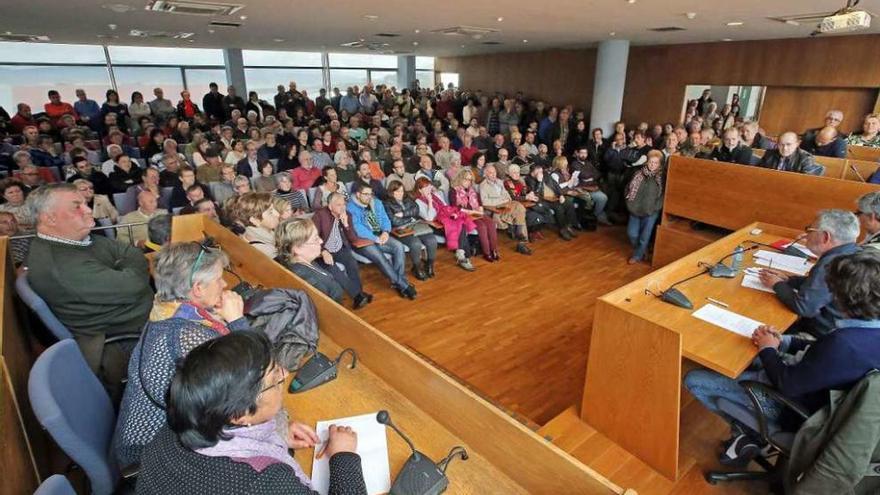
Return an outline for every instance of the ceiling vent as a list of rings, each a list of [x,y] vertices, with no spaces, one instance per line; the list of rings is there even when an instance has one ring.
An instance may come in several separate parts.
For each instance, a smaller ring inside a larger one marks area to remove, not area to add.
[[[187,39],[195,35],[191,32],[171,32],[148,30],[142,30],[132,29],[129,34],[130,36],[137,37],[155,39]]]
[[[152,0],[145,6],[146,10],[153,12],[159,12],[177,14],[208,16],[227,16],[235,14],[245,6],[238,4],[178,0]]]
[[[794,26],[805,25],[814,26],[819,24],[827,17],[840,13],[842,10],[816,13],[798,14],[792,15],[769,17],[767,19],[778,22]],[[869,12],[873,17],[874,13]]]
[[[651,28],[647,29],[650,31],[659,32],[669,32],[684,31],[685,29],[680,27],[672,26],[667,26],[665,27]]]
[[[433,33],[449,36],[465,36],[474,39],[481,39],[490,35],[500,33],[500,30],[496,29],[470,26],[456,26],[430,31]]]
[[[401,35],[397,33],[380,33],[373,35],[377,37],[388,38],[393,38],[400,37]]]
[[[492,46],[504,44],[502,42],[496,41],[485,41],[480,43],[483,45],[487,45]]]
[[[243,24],[240,22],[229,22],[217,21],[213,21],[208,24],[213,27],[228,28],[238,28]]]
[[[0,41],[15,42],[45,42],[50,40],[49,36],[43,35],[21,34],[10,33],[5,34],[0,34]]]

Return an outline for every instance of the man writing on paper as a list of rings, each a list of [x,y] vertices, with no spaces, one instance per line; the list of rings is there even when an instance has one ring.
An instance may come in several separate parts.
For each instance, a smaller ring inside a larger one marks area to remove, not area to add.
[[[759,371],[748,370],[734,380],[711,370],[699,369],[689,372],[685,379],[686,388],[706,407],[732,425],[733,437],[725,443],[719,462],[726,465],[744,466],[767,447],[753,427],[739,422],[726,413],[727,407],[718,406],[722,398],[754,412],[754,407],[745,390],[738,382],[744,380],[754,380],[772,385],[783,395],[799,404],[811,415],[829,403],[829,390],[848,390],[869,371],[880,365],[880,252],[869,250],[836,257],[824,267],[829,294],[840,311],[832,333],[815,342],[789,335],[781,336],[774,328],[762,325],[756,329],[752,337],[753,344],[760,349],[759,356],[763,369]],[[768,432],[795,431],[801,425],[784,417],[780,405],[758,394],[768,421]],[[803,353],[796,363],[790,359],[794,353]]]
[[[769,269],[761,269],[760,278],[762,283],[773,290],[782,303],[801,318],[792,329],[803,331],[820,338],[833,330],[835,319],[842,317],[839,311],[833,306],[831,294],[825,281],[825,273],[828,265],[835,257],[856,252],[860,248],[855,244],[860,232],[859,221],[853,213],[843,210],[821,210],[815,220],[806,229],[805,245],[818,256],[818,260],[807,276],[795,276],[779,270]]]

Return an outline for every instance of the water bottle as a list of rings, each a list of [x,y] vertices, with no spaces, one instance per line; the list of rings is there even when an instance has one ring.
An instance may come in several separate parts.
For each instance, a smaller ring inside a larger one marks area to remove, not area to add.
[[[733,256],[732,265],[732,269],[738,272],[741,267],[744,257],[744,249],[742,245],[739,245],[735,250]]]

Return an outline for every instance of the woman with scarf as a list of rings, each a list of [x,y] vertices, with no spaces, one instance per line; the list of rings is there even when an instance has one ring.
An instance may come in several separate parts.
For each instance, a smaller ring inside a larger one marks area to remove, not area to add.
[[[246,493],[289,495],[317,494],[310,480],[288,449],[318,448],[319,437],[311,427],[289,420],[283,407],[284,387],[288,372],[273,359],[270,341],[260,332],[238,332],[204,344],[192,350],[179,367],[170,385],[168,397],[168,426],[161,429],[144,451],[137,483],[138,493],[170,495],[195,493],[218,495]],[[357,433],[349,427],[330,425],[327,441],[317,455],[329,459],[329,494],[367,495],[357,448]]]
[[[176,362],[199,344],[236,331],[249,329],[244,317],[242,297],[226,289],[223,272],[228,263],[228,257],[219,250],[194,242],[171,244],[160,251],[155,260],[154,271],[156,294],[153,308],[140,340],[133,350],[128,369],[128,381],[122,401],[113,441],[113,452],[119,467],[125,467],[140,462],[142,449],[165,423],[166,392],[174,374]]]
[[[662,152],[653,149],[647,153],[647,161],[644,167],[637,172],[627,186],[625,194],[626,205],[629,211],[629,221],[627,227],[627,233],[634,250],[628,261],[629,265],[640,262],[644,257],[663,203],[663,185],[661,163],[663,156]]]

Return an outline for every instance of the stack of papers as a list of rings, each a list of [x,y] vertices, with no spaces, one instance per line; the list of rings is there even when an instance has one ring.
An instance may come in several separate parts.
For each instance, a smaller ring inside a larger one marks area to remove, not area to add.
[[[386,434],[386,427],[376,420],[376,413],[318,422],[316,426],[316,432],[319,438],[319,444],[315,446],[315,456],[321,451],[328,440],[330,425],[349,426],[357,433],[357,453],[361,459],[363,473],[369,495],[375,495],[388,493],[391,487],[390,472]],[[325,455],[320,459],[313,459],[312,473],[311,477],[313,489],[317,491],[322,495],[327,495],[329,490],[329,456]]]
[[[803,258],[763,250],[759,250],[754,255],[754,260],[756,264],[791,273],[796,275],[805,276],[814,265]]]
[[[765,286],[761,281],[758,275],[758,270],[750,268],[745,270],[741,285],[744,287],[766,292],[770,293],[774,293],[773,289]]]
[[[720,327],[745,337],[750,338],[756,328],[763,324],[757,321],[712,304],[707,304],[691,314],[695,317],[713,325]]]

